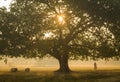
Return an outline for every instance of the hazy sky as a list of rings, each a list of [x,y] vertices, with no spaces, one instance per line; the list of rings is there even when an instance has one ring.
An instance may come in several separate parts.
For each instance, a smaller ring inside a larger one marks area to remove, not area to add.
[[[13,0],[0,0],[0,7],[6,7],[9,12],[9,6],[12,1]]]

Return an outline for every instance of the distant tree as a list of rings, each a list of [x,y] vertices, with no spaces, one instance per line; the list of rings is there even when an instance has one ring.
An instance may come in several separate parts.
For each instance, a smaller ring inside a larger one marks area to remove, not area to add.
[[[120,23],[115,24],[117,23],[114,21],[120,21],[116,19],[120,15],[118,10],[120,9],[115,6],[117,5],[119,6],[118,2],[109,2],[113,0],[105,0],[107,1],[99,0],[28,0],[17,0],[11,5],[11,9],[10,12],[6,12],[5,10],[1,9],[0,12],[1,19],[0,20],[1,25],[0,28],[0,53],[4,55],[7,55],[11,57],[17,57],[21,56],[26,57],[43,57],[47,55],[49,55],[57,59],[59,62],[60,67],[58,71],[63,72],[70,72],[70,69],[68,65],[68,60],[71,59],[91,60],[102,59],[116,58],[119,59],[120,55],[120,36],[118,31],[120,27],[119,25]],[[111,11],[116,11],[117,11],[116,15]],[[113,5],[109,7],[105,4]],[[107,17],[111,13],[111,17]],[[114,10],[110,11],[112,8]]]

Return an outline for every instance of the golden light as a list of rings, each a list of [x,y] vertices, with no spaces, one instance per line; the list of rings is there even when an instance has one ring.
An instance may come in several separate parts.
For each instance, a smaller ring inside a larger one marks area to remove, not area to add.
[[[45,37],[47,38],[51,36],[50,35],[49,33],[45,33]]]
[[[59,24],[64,24],[65,22],[64,18],[66,17],[63,15],[57,15],[57,19]]]
[[[44,35],[45,40],[46,38],[50,38],[54,37],[54,34],[51,32],[45,32]]]
[[[58,18],[59,22],[63,22],[64,21],[62,16],[58,16]]]

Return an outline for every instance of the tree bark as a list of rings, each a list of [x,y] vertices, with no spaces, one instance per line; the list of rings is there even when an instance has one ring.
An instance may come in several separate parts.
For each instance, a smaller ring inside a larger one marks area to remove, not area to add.
[[[58,59],[60,67],[59,68],[56,72],[68,73],[71,72],[71,71],[68,64],[68,59],[69,59],[67,55],[63,55],[65,56],[62,56]]]

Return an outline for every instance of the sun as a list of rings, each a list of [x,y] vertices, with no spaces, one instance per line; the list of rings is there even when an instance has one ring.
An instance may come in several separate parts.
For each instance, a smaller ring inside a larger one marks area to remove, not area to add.
[[[58,20],[59,22],[63,22],[64,20],[62,16],[58,16]]]
[[[54,36],[55,35],[51,32],[45,32],[44,35],[45,40],[47,38],[53,38]]]
[[[59,24],[64,24],[65,23],[65,19],[64,21],[65,17],[64,15],[57,15],[57,19]]]
[[[44,35],[47,39],[48,37],[49,39],[50,35],[49,33],[45,33]]]

